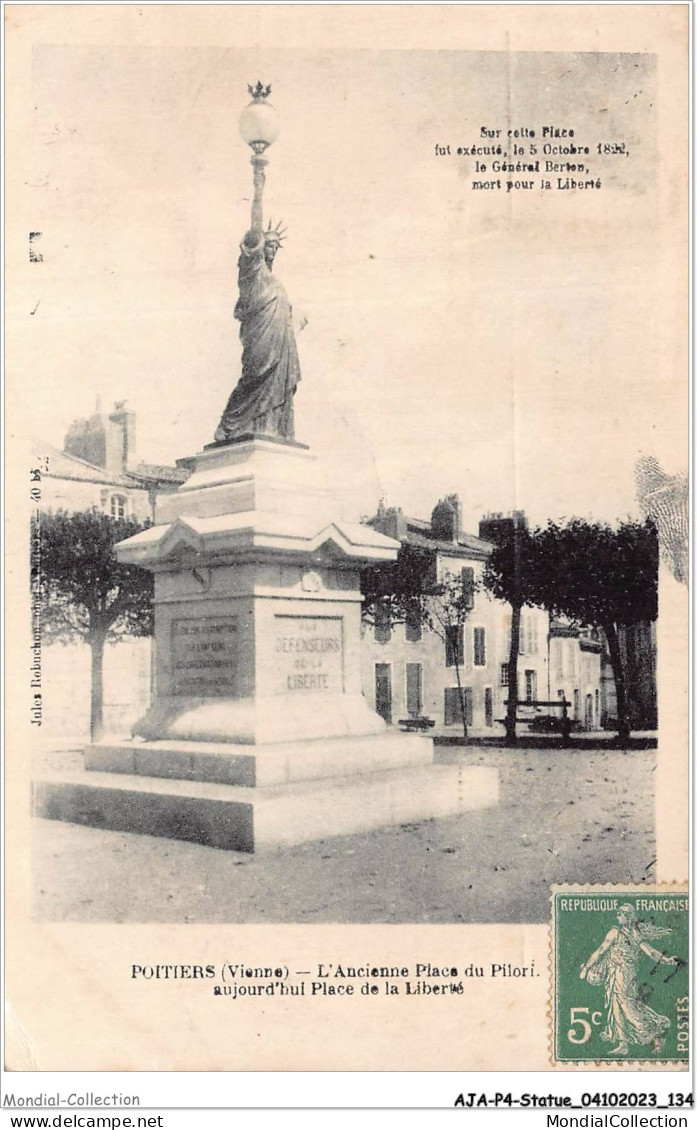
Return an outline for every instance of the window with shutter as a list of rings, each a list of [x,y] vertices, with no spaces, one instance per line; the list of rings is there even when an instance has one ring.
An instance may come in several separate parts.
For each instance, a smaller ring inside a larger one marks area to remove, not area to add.
[[[462,666],[464,662],[464,632],[462,626],[454,626],[446,628],[445,649],[445,658],[446,666],[450,667],[455,666]]]
[[[494,721],[493,712],[493,692],[491,687],[485,687],[484,692],[484,702],[485,724],[486,727],[492,727]]]
[[[127,500],[124,495],[111,495],[110,506],[111,517],[117,520],[125,518],[127,511]]]
[[[406,620],[406,639],[410,642],[420,642],[422,638],[422,625],[420,613],[418,608],[409,607],[407,611]]]
[[[384,644],[390,642],[392,631],[388,610],[378,604],[375,613],[374,635],[376,642]]]
[[[406,680],[407,712],[410,717],[417,717],[421,714],[423,706],[423,676],[422,665],[419,663],[406,663]]]
[[[461,580],[463,592],[467,594],[467,608],[472,609],[474,605],[474,569],[471,567],[463,567],[461,571]]]
[[[377,713],[384,719],[386,723],[390,724],[392,720],[392,700],[391,669],[389,664],[384,664],[380,663],[375,665],[375,708]]]
[[[537,672],[534,670],[525,670],[526,701],[530,703],[534,702],[537,698]]]
[[[461,724],[463,715],[461,698],[458,687],[444,689],[444,725]],[[473,703],[472,688],[466,686],[461,694],[464,699],[466,725],[471,726],[473,721]]]

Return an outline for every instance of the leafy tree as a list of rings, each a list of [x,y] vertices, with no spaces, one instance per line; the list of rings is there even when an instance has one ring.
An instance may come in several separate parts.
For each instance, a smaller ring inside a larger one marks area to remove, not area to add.
[[[90,724],[92,741],[101,738],[103,723],[103,659],[105,642],[126,636],[149,636],[153,630],[153,577],[141,568],[119,564],[112,549],[115,544],[140,532],[145,527],[133,519],[113,519],[94,508],[72,514],[62,510],[40,514],[33,522],[33,542],[39,546],[39,553],[32,565],[32,583],[41,593],[42,635],[46,640],[67,643],[74,640],[84,640],[91,648],[91,701]]]
[[[464,660],[463,632],[465,623],[474,605],[475,582],[472,567],[467,567],[462,569],[459,575],[446,572],[439,584],[433,585],[424,597],[422,606],[424,623],[444,642],[450,664],[455,670],[464,738],[468,736],[465,699],[461,671]]]
[[[483,575],[483,584],[494,597],[511,605],[511,627],[508,663],[508,700],[505,723],[507,745],[515,745],[517,741],[516,722],[518,699],[518,665],[520,646],[521,615],[524,605],[534,605],[540,603],[540,592],[544,585],[539,574],[543,568],[535,535],[530,533],[525,523],[510,523],[502,526],[499,531],[497,541],[486,563]]]
[[[360,577],[363,596],[362,616],[365,622],[374,627],[385,627],[407,622],[416,622],[434,632],[443,642],[455,669],[464,735],[467,736],[466,711],[461,672],[464,658],[460,641],[465,621],[473,606],[475,586],[472,568],[464,568],[459,576],[447,572],[441,580],[437,581],[437,558],[434,550],[402,543],[396,563],[367,568]]]
[[[656,528],[650,519],[643,522],[623,522],[616,528],[606,524],[573,519],[563,526],[550,521],[545,528],[535,532],[534,539],[542,567],[537,576],[537,602],[554,615],[562,615],[577,623],[600,628],[606,636],[616,689],[619,739],[624,744],[630,737],[626,681],[618,634],[621,627],[657,619],[657,603],[659,547]]]

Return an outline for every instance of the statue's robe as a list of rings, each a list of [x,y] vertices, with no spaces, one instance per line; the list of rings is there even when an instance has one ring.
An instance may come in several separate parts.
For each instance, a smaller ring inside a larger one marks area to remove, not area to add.
[[[242,244],[238,264],[239,296],[234,313],[240,324],[240,336],[243,348],[241,376],[230,397],[215,436],[217,441],[226,441],[245,434],[258,433],[293,438],[293,396],[301,376],[289,302],[284,288],[268,267],[264,258],[264,240],[262,235],[252,243],[249,233]]]

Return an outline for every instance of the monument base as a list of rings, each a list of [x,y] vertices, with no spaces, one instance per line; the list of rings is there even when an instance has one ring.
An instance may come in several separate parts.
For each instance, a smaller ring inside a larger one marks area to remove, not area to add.
[[[179,839],[230,850],[255,851],[453,814],[497,803],[498,775],[492,768],[433,765],[433,740],[425,736],[391,732],[363,697],[361,675],[361,570],[398,559],[399,542],[341,517],[315,458],[304,446],[256,438],[207,449],[197,457],[193,474],[176,492],[157,497],[157,524],[116,546],[119,561],[149,569],[155,576],[155,699],[134,730],[139,739],[118,744],[98,743],[86,749],[86,772],[45,777],[34,785],[35,812],[39,816],[102,828]]]
[[[67,773],[45,777],[34,785],[34,814],[47,818],[100,828],[176,839],[228,850],[258,852],[340,835],[365,832],[406,822],[458,815],[465,811],[498,803],[498,774],[487,767],[424,765],[409,768],[391,769],[263,787],[223,784],[208,780],[174,779],[116,772]]]
[[[254,787],[268,787],[324,778],[341,777],[399,768],[403,769],[429,765],[433,760],[432,740],[421,736],[401,733],[385,733],[368,737],[292,742],[254,746],[226,742],[164,741],[111,743],[103,742],[88,746],[85,751],[85,769],[95,771]]]
[[[268,744],[288,745],[298,741],[323,740],[332,742],[344,738],[357,738],[369,735],[384,739],[386,732],[385,723],[368,705],[361,694],[325,694],[319,695],[287,694],[239,698],[226,697],[208,698],[158,697],[137,725],[134,732],[151,743],[157,740],[254,746]]]

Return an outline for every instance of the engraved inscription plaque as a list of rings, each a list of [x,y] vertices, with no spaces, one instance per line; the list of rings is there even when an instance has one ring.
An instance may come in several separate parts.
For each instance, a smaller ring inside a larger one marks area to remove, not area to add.
[[[341,618],[277,616],[275,620],[276,635],[274,647],[274,655],[277,662],[275,686],[276,693],[343,693],[343,642]]]
[[[238,656],[238,625],[237,616],[176,619],[172,624],[171,645],[173,693],[177,695],[207,697],[234,694]]]

